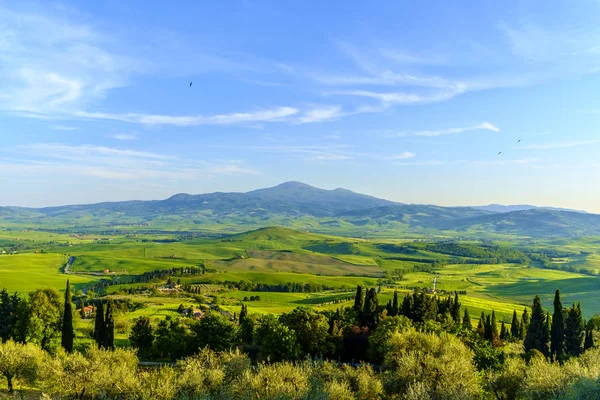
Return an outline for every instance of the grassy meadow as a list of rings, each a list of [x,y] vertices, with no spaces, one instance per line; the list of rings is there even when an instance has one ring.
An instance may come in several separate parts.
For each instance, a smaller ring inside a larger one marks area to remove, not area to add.
[[[596,238],[561,240],[505,240],[494,242],[502,247],[533,253],[548,251],[559,252],[551,260],[553,269],[539,268],[536,263],[480,262],[476,256],[451,254],[430,246],[433,240],[415,239],[372,239],[340,237],[280,228],[265,228],[245,233],[208,238],[196,238],[177,234],[96,234],[56,233],[26,230],[0,230],[0,249],[7,253],[0,255],[0,286],[23,294],[34,289],[47,286],[62,289],[68,277],[77,289],[82,289],[101,279],[111,280],[117,277],[126,283],[129,278],[154,271],[190,267],[203,268],[203,274],[180,276],[181,283],[195,285],[217,285],[221,309],[237,312],[244,298],[259,294],[261,300],[248,303],[250,310],[259,313],[282,313],[299,306],[332,309],[351,303],[332,302],[348,298],[357,285],[381,286],[380,303],[384,305],[396,289],[403,295],[414,288],[431,288],[437,275],[437,289],[448,292],[459,290],[468,293],[461,296],[463,307],[468,307],[473,320],[482,311],[496,310],[499,321],[509,322],[514,309],[520,314],[536,294],[540,294],[545,308],[551,308],[554,291],[560,287],[565,305],[581,300],[584,313],[588,317],[600,311],[600,278],[589,271],[600,271],[600,240]],[[154,319],[176,314],[178,304],[192,305],[196,300],[184,293],[176,297],[132,296],[145,304],[144,308],[128,314],[125,319],[132,320],[141,315],[148,315]],[[228,283],[240,281],[273,285],[292,283],[303,284],[319,284],[332,289],[318,293],[247,292],[230,287]],[[124,289],[165,284],[159,280],[146,283],[127,283],[107,287],[104,293],[117,294]],[[464,247],[484,248],[490,243],[470,239],[457,242]],[[76,258],[67,277],[62,270],[70,255]],[[565,266],[584,265],[588,273],[569,272]]]

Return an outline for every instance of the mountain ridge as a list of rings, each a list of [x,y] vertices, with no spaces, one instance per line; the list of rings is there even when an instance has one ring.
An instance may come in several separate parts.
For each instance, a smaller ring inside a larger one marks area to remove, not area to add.
[[[99,229],[114,226],[134,225],[192,230],[203,229],[224,229],[231,232],[276,225],[326,233],[345,233],[359,235],[422,233],[433,234],[457,232],[502,234],[543,237],[600,235],[600,215],[560,209],[538,208],[519,209],[502,212],[481,206],[444,207],[435,205],[407,204],[386,200],[340,188],[329,190],[317,188],[297,181],[291,181],[272,187],[245,192],[219,192],[200,194],[179,193],[162,200],[110,202],[37,208],[0,207],[0,226],[25,224],[30,227],[69,226]]]

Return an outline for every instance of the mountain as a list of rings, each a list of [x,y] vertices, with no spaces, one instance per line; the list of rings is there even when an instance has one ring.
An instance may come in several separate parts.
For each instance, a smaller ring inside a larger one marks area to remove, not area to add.
[[[350,211],[339,214],[338,217],[342,218],[349,221],[357,220],[372,219],[402,222],[412,228],[430,228],[437,229],[440,225],[454,221],[458,221],[467,218],[478,217],[495,214],[494,212],[467,207],[445,207],[430,205],[402,204],[404,205],[395,205]]]
[[[567,211],[583,213],[588,213],[582,210],[577,210],[565,208],[549,207],[542,207],[531,205],[509,205],[491,204],[483,206],[477,206],[471,207],[478,209],[487,211],[491,211],[499,213],[505,213],[515,211],[523,211],[535,209],[541,209],[563,211]]]
[[[593,236],[600,235],[600,215],[538,208],[536,209],[523,210],[479,216],[452,221],[440,224],[438,228],[442,230],[471,231],[479,231],[535,237],[564,237]]]
[[[129,231],[137,229],[174,231],[203,231],[233,233],[271,226],[280,226],[305,231],[357,236],[370,235],[396,236],[414,233],[441,234],[446,235],[462,232],[469,234],[505,234],[536,237],[567,237],[600,235],[600,215],[522,205],[517,206],[443,207],[432,205],[402,204],[357,193],[344,189],[324,190],[298,182],[287,182],[277,186],[243,193],[235,192],[226,193],[220,192],[196,195],[181,193],[164,200],[111,202],[93,204],[38,208],[0,207],[0,227],[62,230],[86,232],[114,230]]]
[[[298,182],[288,182],[271,188],[257,190],[246,193],[233,192],[229,193],[220,192],[194,195],[181,193],[164,200],[152,201],[128,201],[40,208],[36,209],[29,208],[9,207],[0,208],[0,220],[13,223],[28,222],[39,224],[54,224],[69,225],[84,221],[88,224],[124,224],[147,223],[159,220],[164,222],[194,219],[197,224],[213,222],[222,223],[224,219],[236,217],[246,221],[252,218],[266,220],[275,217],[297,218],[306,216],[313,217],[330,217],[347,211],[399,204],[370,196],[360,194],[344,189],[326,190],[317,188]]]

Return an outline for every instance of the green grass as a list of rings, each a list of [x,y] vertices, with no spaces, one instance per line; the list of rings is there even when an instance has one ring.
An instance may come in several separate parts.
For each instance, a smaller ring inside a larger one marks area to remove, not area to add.
[[[412,260],[393,260],[394,257],[434,260],[448,260],[450,256],[425,250],[426,243],[404,238],[365,240],[310,233],[310,227],[304,226],[302,231],[279,228],[267,228],[217,239],[195,239],[164,243],[158,241],[167,239],[178,240],[176,233],[140,234],[121,234],[112,236],[84,234],[64,234],[25,230],[0,230],[0,249],[17,245],[24,249],[15,255],[0,255],[0,286],[22,293],[48,285],[62,290],[67,276],[60,272],[68,254],[78,257],[72,269],[80,273],[109,271],[127,274],[139,274],[160,269],[204,265],[217,271],[194,277],[183,277],[182,281],[192,283],[216,283],[247,280],[268,284],[295,283],[317,283],[336,288],[355,288],[358,284],[378,285],[385,271],[403,270],[432,265]],[[449,291],[466,290],[468,294],[462,304],[469,306],[472,318],[476,312],[494,310],[504,318],[516,308],[520,313],[525,305],[530,304],[535,294],[540,294],[545,307],[550,308],[555,289],[561,288],[564,305],[581,300],[584,313],[588,317],[600,311],[600,278],[576,273],[508,264],[483,265],[457,264],[437,268],[433,273],[417,272],[404,273],[403,280],[396,282],[398,288],[431,287],[435,276],[439,276],[438,289]],[[600,271],[600,238],[548,240],[517,240],[513,237],[502,237],[497,243],[527,251],[555,250],[572,254],[555,260],[558,266],[574,265]],[[289,309],[305,299],[306,294],[269,293],[263,304],[254,304],[259,310]],[[78,274],[69,276],[76,288],[102,277]],[[154,305],[147,312],[154,310],[158,316],[168,307]],[[381,294],[381,304],[385,303],[390,292],[386,290]],[[45,250],[48,254],[34,254],[35,250]],[[100,244],[96,239],[113,239]],[[468,240],[474,245],[478,240]]]
[[[66,261],[66,257],[61,254],[46,254],[24,253],[26,254],[4,255],[0,255],[0,288],[5,287],[11,292],[26,293],[36,288],[53,287],[59,289],[63,289],[68,278],[71,282],[75,289],[85,286],[85,284],[96,280],[98,278],[87,276],[73,275],[66,275],[61,272],[62,267]]]

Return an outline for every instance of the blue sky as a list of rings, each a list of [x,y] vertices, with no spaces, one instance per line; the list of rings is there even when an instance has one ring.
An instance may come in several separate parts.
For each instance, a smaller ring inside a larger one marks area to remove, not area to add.
[[[250,1],[228,2],[0,2],[0,205],[39,206],[133,199],[160,199],[179,192],[246,191],[295,179],[323,188],[341,187],[402,202],[448,205],[477,205],[491,203],[553,205],[600,212],[599,158],[600,144],[600,3],[596,1],[560,2],[446,2]]]

